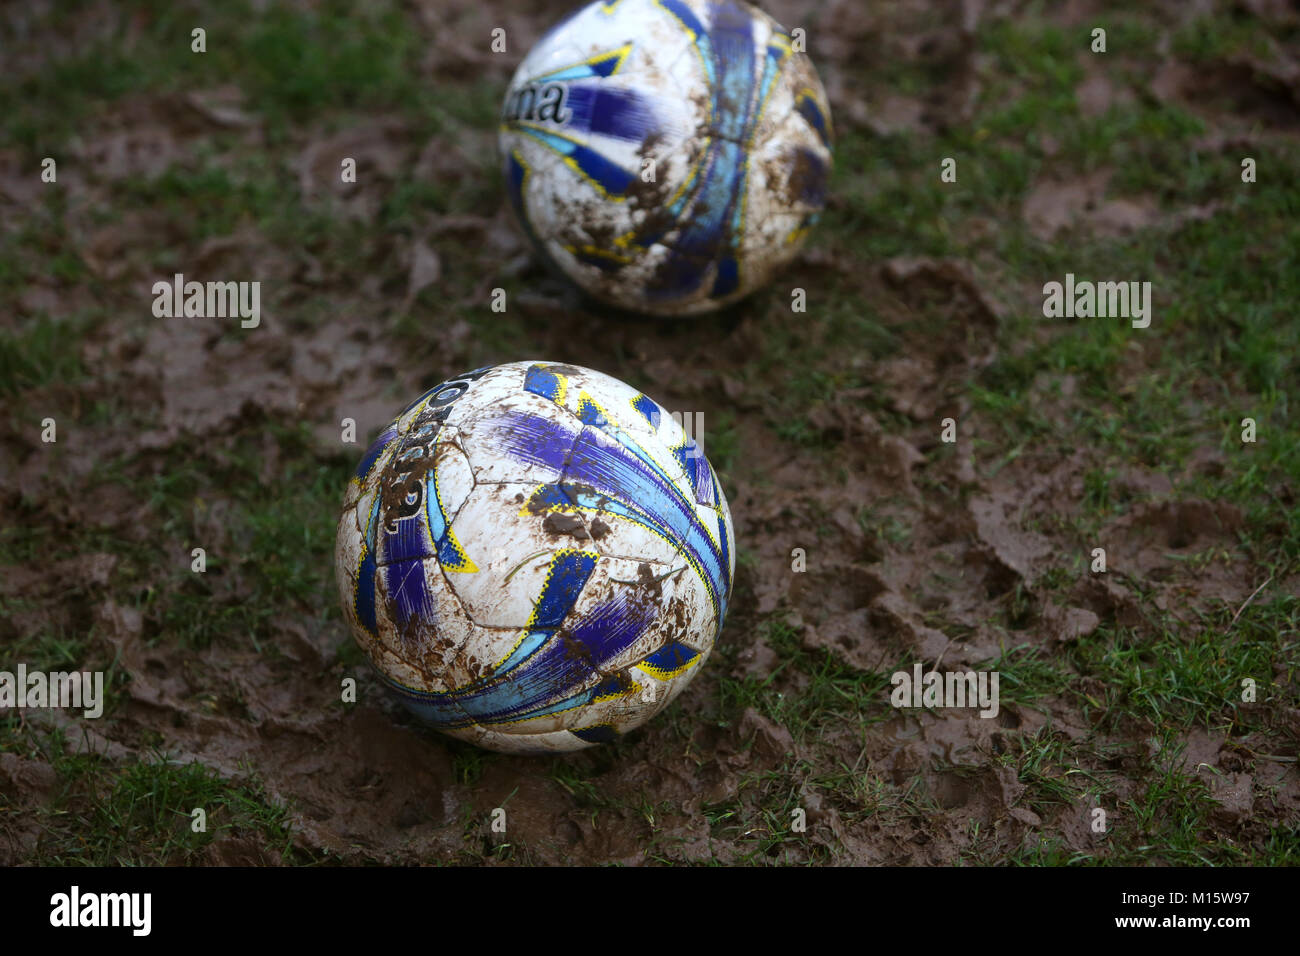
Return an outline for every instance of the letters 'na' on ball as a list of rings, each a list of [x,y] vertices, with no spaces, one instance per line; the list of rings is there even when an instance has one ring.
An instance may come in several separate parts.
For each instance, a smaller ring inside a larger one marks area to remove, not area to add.
[[[643,723],[668,704],[701,668],[724,621],[734,572],[734,538],[729,509],[717,478],[699,446],[672,416],[644,394],[598,371],[542,362],[518,362],[475,370],[431,389],[402,412],[365,453],[348,488],[337,530],[336,571],[346,618],[358,642],[392,690],[423,721],[457,738],[508,753],[567,751],[610,740]]]
[[[608,0],[581,8],[539,40],[517,69],[506,96],[499,137],[507,190],[518,219],[545,259],[596,298],[626,309],[661,315],[686,315],[717,308],[752,292],[792,259],[823,207],[831,165],[831,123],[824,90],[810,59],[776,22],[749,4],[727,0]]]

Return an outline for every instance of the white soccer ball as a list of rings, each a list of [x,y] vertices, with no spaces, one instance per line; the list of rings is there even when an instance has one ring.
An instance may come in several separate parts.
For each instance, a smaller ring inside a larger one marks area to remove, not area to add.
[[[665,707],[700,670],[723,623],[734,573],[734,537],[728,506],[717,478],[698,446],[669,414],[639,391],[593,370],[542,362],[520,362],[479,369],[437,386],[404,410],[366,452],[347,491],[337,530],[336,567],[344,611],[355,637],[383,678],[418,717],[453,736],[500,752],[572,751],[628,732]]]
[[[586,5],[547,33],[519,65],[506,95],[499,138],[507,188],[515,213],[542,256],[594,297],[623,308],[662,315],[682,315],[709,311],[751,293],[793,258],[824,205],[831,164],[831,122],[824,90],[809,58],[777,23],[750,4],[723,0],[610,0]]]

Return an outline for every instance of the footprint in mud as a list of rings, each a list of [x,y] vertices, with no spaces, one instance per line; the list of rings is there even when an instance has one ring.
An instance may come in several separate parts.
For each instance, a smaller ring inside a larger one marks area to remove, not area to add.
[[[889,666],[911,653],[937,655],[948,642],[942,634],[919,623],[910,604],[890,589],[879,573],[866,566],[852,564],[833,567],[819,575],[815,582],[807,582],[804,575],[797,575],[790,597],[802,626],[802,641],[805,647],[827,650],[853,668],[863,671],[872,671]]]

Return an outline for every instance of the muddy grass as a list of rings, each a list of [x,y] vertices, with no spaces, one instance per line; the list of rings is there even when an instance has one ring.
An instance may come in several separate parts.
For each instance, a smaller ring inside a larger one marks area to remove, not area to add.
[[[9,12],[0,183],[0,668],[107,668],[112,693],[103,719],[55,711],[7,712],[0,721],[0,863],[26,863],[1294,863],[1299,860],[1300,432],[1291,404],[1296,390],[1300,20],[1288,4],[965,3],[958,19],[917,3],[772,3],[786,26],[803,25],[832,100],[839,144],[831,207],[803,258],[771,287],[719,316],[670,323],[611,315],[547,276],[510,223],[493,152],[495,113],[513,64],[568,4],[410,3],[347,20],[331,6],[259,5],[248,11],[155,7]],[[466,368],[526,357],[590,365],[642,388],[667,408],[703,413],[705,445],[730,498],[739,551],[734,606],[712,661],[667,713],[621,742],[567,757],[520,759],[481,752],[415,726],[368,671],[342,625],[330,576],[334,515],[365,441],[416,393]],[[1066,275],[1153,282],[1155,317],[1147,330],[1116,319],[1043,319],[1041,286]],[[174,275],[262,280],[262,323],[153,317],[151,284]],[[999,713],[890,706],[890,674],[914,666],[999,671]],[[194,17],[209,25],[209,54],[187,52]],[[338,156],[357,159],[358,183],[335,185]],[[506,56],[486,52],[496,25],[511,37]],[[58,185],[40,183],[42,157],[58,159]],[[1108,53],[1089,52],[1093,26],[1108,29]],[[957,158],[957,183],[940,183],[941,158]],[[191,832],[193,808],[208,810],[208,833]],[[1258,181],[1242,183],[1242,157],[1257,159]],[[806,290],[807,313],[791,314],[792,289]],[[506,289],[507,312],[489,310],[492,289]],[[347,677],[358,682],[356,704],[339,701]],[[506,809],[506,834],[492,832],[493,809]]]

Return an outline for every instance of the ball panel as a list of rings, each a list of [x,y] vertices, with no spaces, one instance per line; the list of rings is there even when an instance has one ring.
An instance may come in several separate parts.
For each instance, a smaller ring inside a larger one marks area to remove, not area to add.
[[[376,575],[377,603],[377,626],[367,648],[376,667],[389,681],[413,692],[440,693],[452,690],[475,677],[465,651],[479,631],[434,559],[425,559],[384,566]]]
[[[532,735],[510,735],[491,730],[483,730],[481,738],[475,742],[480,746],[503,753],[523,756],[570,752],[594,746],[598,741],[588,741],[567,730],[549,732]]]
[[[662,407],[639,391],[612,377],[592,370],[560,365],[541,364],[542,370],[556,376],[563,376],[566,383],[558,403],[581,421],[588,422],[596,413],[643,446],[660,461],[661,466],[671,470],[673,458],[661,452],[681,443],[684,436],[679,423]]]
[[[336,531],[335,556],[335,578],[345,619],[354,632],[359,628],[355,606],[358,570],[363,549],[362,534],[356,525],[354,509],[346,508],[340,516]]]
[[[492,745],[488,740],[488,735],[484,729],[475,724],[471,724],[467,726],[454,728],[441,728],[442,732],[451,737],[460,741],[500,752],[504,752],[501,747]]]
[[[482,484],[472,492],[453,525],[456,535],[476,569],[471,573],[458,574],[455,584],[457,593],[476,622],[491,627],[523,627],[528,621],[549,568],[542,558],[565,545],[555,523],[519,504],[520,487],[512,484]]]
[[[576,437],[580,426],[568,416],[556,416],[554,404],[539,396],[524,392],[514,392],[494,404],[467,411],[473,418],[461,425],[459,445],[469,458],[476,482],[482,484],[517,482],[551,483],[559,480],[565,456]]]

